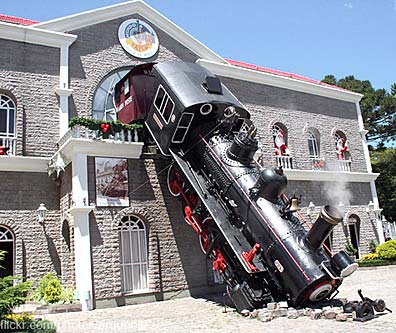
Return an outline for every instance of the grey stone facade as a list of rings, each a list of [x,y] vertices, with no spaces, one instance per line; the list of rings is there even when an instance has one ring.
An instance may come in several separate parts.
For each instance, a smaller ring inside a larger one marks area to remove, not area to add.
[[[131,214],[140,217],[145,223],[148,235],[149,273],[149,292],[156,299],[163,299],[165,294],[188,290],[192,293],[206,291],[214,285],[211,264],[201,252],[197,237],[184,220],[181,203],[170,195],[166,186],[166,168],[170,160],[156,155],[145,155],[141,159],[128,159],[130,207],[97,207],[90,214],[90,228],[94,298],[98,302],[122,296],[118,226],[124,216]],[[15,273],[35,281],[50,271],[56,273],[64,285],[76,285],[75,263],[73,218],[68,211],[72,206],[72,165],[68,164],[56,182],[43,173],[11,172],[0,171],[0,224],[9,227],[15,235]],[[275,164],[271,127],[276,122],[280,122],[288,128],[288,141],[295,169],[311,170],[307,142],[307,128],[314,128],[320,133],[320,154],[330,166],[337,162],[334,145],[334,130],[341,130],[347,135],[352,161],[352,172],[367,172],[354,103],[223,77],[222,81],[241,101],[252,114],[252,118],[258,128],[264,159],[268,166]],[[59,83],[60,49],[1,39],[2,51],[0,55],[0,93],[5,93],[15,100],[17,107],[17,156],[49,157],[56,152],[59,138],[59,99],[54,92]],[[69,83],[73,93],[69,98],[69,116],[92,116],[92,99],[98,84],[113,70],[141,64],[141,60],[131,57],[120,46],[117,36],[118,26],[128,18],[142,18],[136,14],[93,25],[69,32],[79,36],[69,49]],[[346,183],[345,187],[351,194],[346,202],[346,223],[334,230],[334,250],[342,249],[348,237],[348,216],[355,213],[360,219],[361,254],[368,253],[368,241],[377,238],[374,222],[366,212],[365,207],[372,198],[369,183]],[[288,194],[302,195],[302,213],[308,222],[312,219],[306,215],[306,208],[311,200],[317,207],[329,203],[338,204],[339,198],[333,195],[326,182],[289,181]],[[196,62],[198,56],[170,36],[153,22],[148,22],[154,27],[160,39],[160,51],[146,62],[158,62],[177,60]],[[94,157],[88,157],[89,204],[95,205],[95,172]],[[45,203],[48,213],[43,226],[37,222],[36,210],[41,202]]]

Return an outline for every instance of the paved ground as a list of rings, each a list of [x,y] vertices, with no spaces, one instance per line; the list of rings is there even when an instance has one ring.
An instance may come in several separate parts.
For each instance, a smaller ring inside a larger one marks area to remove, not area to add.
[[[322,333],[329,332],[333,333],[348,332],[396,332],[396,271],[396,266],[378,268],[361,268],[344,282],[340,289],[340,294],[336,297],[345,297],[351,300],[360,300],[356,290],[361,288],[365,296],[372,298],[383,298],[389,308],[395,310],[393,314],[387,314],[365,323],[348,321],[343,323],[325,319],[313,320],[307,317],[303,317],[296,319],[278,318],[266,323],[262,323],[256,319],[243,318],[230,308],[227,313],[223,313],[224,308],[212,302],[202,299],[187,298],[161,302],[75,313],[45,315],[57,325],[59,333],[97,333],[104,332],[108,333],[147,332],[242,332],[246,333],[255,332],[289,332],[287,331]]]

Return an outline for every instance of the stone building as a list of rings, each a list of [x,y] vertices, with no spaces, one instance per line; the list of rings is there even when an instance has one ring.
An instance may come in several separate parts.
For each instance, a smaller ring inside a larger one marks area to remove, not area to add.
[[[134,132],[123,138],[95,139],[87,129],[68,128],[69,120],[74,116],[105,119],[115,112],[111,91],[117,81],[138,63],[178,60],[198,63],[217,75],[250,111],[259,131],[263,165],[283,165],[289,180],[288,194],[301,195],[301,215],[309,222],[313,222],[321,206],[330,202],[340,207],[345,213],[344,223],[336,228],[328,243],[336,251],[344,248],[348,239],[358,251],[357,256],[368,253],[370,241],[383,242],[379,205],[374,182],[378,175],[372,173],[359,102],[361,95],[295,75],[225,59],[218,55],[142,1],[131,1],[40,23],[0,14],[0,147],[8,148],[8,156],[0,156],[0,248],[8,251],[6,263],[7,272],[35,281],[50,271],[56,273],[64,285],[75,286],[84,309],[144,301],[165,299],[182,295],[204,293],[216,288],[217,277],[213,275],[211,264],[201,252],[197,237],[184,221],[180,203],[167,192],[165,171],[170,161],[158,154],[143,152],[143,143],[134,141]],[[97,205],[96,180],[100,158],[128,160],[128,205]],[[127,21],[136,19],[156,32],[159,50],[151,56],[143,59],[128,53],[119,38],[120,27]],[[288,153],[275,155],[274,142],[281,136]],[[37,219],[37,210],[42,202],[47,210],[44,220]],[[345,149],[341,153],[336,144],[341,138]],[[48,166],[54,173],[48,177]]]

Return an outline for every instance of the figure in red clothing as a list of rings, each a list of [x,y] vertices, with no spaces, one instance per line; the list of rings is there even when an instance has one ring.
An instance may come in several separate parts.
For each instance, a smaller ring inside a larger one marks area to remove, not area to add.
[[[283,130],[281,129],[280,129],[275,133],[274,138],[274,144],[275,152],[276,156],[288,156],[289,154],[290,153],[285,141],[285,134]]]
[[[342,137],[338,137],[336,140],[336,148],[337,156],[338,160],[345,160],[345,157],[348,147],[347,141]]]

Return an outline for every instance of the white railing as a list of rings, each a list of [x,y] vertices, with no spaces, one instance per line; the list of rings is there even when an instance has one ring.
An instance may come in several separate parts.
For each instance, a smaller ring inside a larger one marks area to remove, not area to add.
[[[351,172],[351,160],[338,160],[339,167],[339,171],[344,172]]]
[[[91,130],[87,128],[78,126],[75,126],[67,132],[58,142],[58,147],[61,147],[65,143],[66,143],[68,139],[73,138],[80,138],[96,140],[100,139],[105,141],[109,140],[128,143],[139,142],[138,130],[122,130],[119,132],[117,132],[113,135],[109,135],[109,137],[105,139],[101,136],[101,132],[98,130]]]
[[[9,149],[7,153],[9,155],[15,156],[16,154],[16,147],[17,139],[14,137],[0,137],[0,147],[6,148],[10,148]]]
[[[276,156],[276,160],[277,166],[280,166],[284,168],[285,169],[293,169],[292,158],[293,157],[287,156]]]

